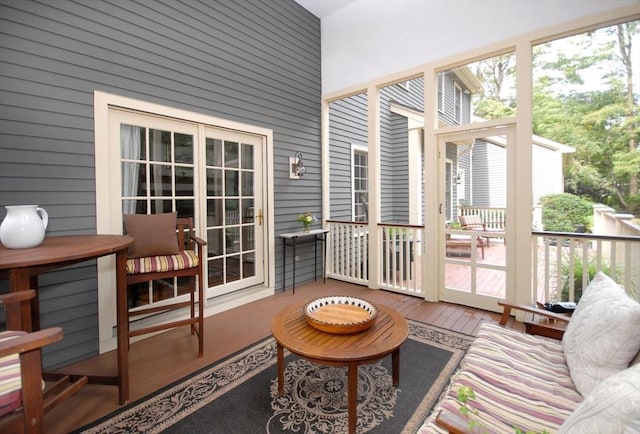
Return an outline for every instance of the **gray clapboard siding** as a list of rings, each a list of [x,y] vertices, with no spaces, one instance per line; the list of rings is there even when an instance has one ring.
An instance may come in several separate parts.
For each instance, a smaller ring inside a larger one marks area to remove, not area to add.
[[[506,153],[504,148],[495,144],[482,141],[477,141],[473,150],[473,205],[481,207],[506,207]]]
[[[302,208],[321,213],[320,150],[321,55],[319,20],[292,0],[255,1],[129,0],[82,2],[70,1],[0,0],[0,148],[0,205],[32,203],[45,207],[50,215],[48,235],[96,233],[95,200],[93,92],[98,90],[273,129],[274,133],[273,151],[275,234],[299,229],[296,217]],[[98,352],[96,261],[42,276],[42,326],[62,325],[66,335],[62,343],[46,348],[45,366],[55,366],[87,357]],[[301,180],[289,180],[288,158],[297,151],[304,153],[307,172]],[[301,249],[296,281],[301,282],[313,278],[313,262]],[[282,251],[280,243],[276,243],[276,288],[281,288]],[[0,206],[0,218],[4,217],[4,208]],[[6,282],[0,282],[0,288],[6,289]]]

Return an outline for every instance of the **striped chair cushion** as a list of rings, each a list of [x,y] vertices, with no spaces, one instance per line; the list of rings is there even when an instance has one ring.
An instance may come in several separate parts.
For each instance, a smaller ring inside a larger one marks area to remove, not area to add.
[[[21,406],[21,386],[22,388],[19,354],[15,354],[0,358],[0,416],[10,413]],[[0,341],[11,339],[27,334],[26,332],[18,331],[5,331],[0,333]]]
[[[583,400],[571,379],[560,342],[537,336],[528,335],[492,324],[484,324],[478,332],[478,336],[461,362],[461,370],[454,376],[444,399],[438,407],[459,414],[460,404],[457,400],[457,390],[463,386],[470,386],[477,397],[469,404],[480,413],[472,418],[490,433],[514,433],[516,427],[525,431],[541,432],[545,430],[555,432]],[[420,429],[420,434],[445,432],[435,425],[434,417],[436,410]]]
[[[186,269],[195,267],[199,265],[199,259],[196,253],[191,250],[185,250],[176,255],[160,256],[144,257],[128,259],[126,265],[126,270],[127,274],[138,274]]]

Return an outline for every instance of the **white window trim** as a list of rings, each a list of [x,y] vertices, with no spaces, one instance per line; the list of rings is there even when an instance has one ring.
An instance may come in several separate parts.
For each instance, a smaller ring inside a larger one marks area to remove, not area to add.
[[[355,152],[367,153],[367,169],[369,166],[369,153],[368,146],[351,143],[351,159],[350,163],[351,175],[351,220],[354,221],[355,219],[355,189],[354,164]],[[369,176],[369,170],[367,173],[367,180]]]
[[[454,114],[454,121],[461,125],[462,121],[462,98],[463,92],[461,86],[456,82],[454,82],[454,106],[453,104],[454,111],[453,116]]]
[[[439,113],[444,113],[445,105],[444,97],[445,93],[445,88],[444,90],[445,82],[445,73],[443,72],[439,72],[438,75],[438,103],[437,108]]]

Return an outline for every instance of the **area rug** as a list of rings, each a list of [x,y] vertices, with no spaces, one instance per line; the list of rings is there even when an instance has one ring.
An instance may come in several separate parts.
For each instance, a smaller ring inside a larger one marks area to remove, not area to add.
[[[224,360],[216,363],[150,396],[124,407],[77,432],[86,433],[157,433],[336,433],[347,432],[347,368],[332,367],[315,364],[288,353],[285,360],[285,393],[279,397],[277,391],[277,369],[276,344],[273,338],[267,338]],[[377,363],[359,366],[358,373],[357,433],[415,433],[426,417],[472,341],[472,337],[429,325],[409,320],[409,337],[400,350],[400,383],[397,389],[391,384],[391,356]]]

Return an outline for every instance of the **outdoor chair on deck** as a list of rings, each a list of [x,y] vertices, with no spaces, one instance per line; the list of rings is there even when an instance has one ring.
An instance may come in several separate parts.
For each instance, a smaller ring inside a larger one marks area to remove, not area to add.
[[[462,229],[467,230],[472,230],[477,231],[488,232],[497,231],[494,229],[488,228],[486,224],[482,219],[480,215],[460,215],[459,219]],[[486,246],[490,248],[490,236],[484,235],[481,237],[486,240]]]
[[[189,317],[128,331],[128,338],[190,324],[192,334],[196,334],[198,338],[198,357],[203,356],[203,314],[205,286],[203,280],[203,247],[206,243],[195,235],[192,218],[177,218],[176,213],[165,213],[148,215],[138,214],[124,216],[125,234],[134,237],[134,243],[128,248],[126,270],[128,291],[131,295],[131,286],[139,283],[158,282],[158,287],[165,286],[169,287],[173,298],[174,277],[178,278],[179,295],[182,295],[184,287],[183,282],[188,281],[189,300],[138,308],[128,308],[128,319],[137,316],[162,313],[179,309],[189,308]],[[199,307],[196,314],[196,302]],[[196,290],[198,295],[196,301]]]
[[[51,385],[44,387],[41,360],[41,347],[63,340],[63,333],[60,326],[33,332],[7,330],[0,333],[0,432],[33,433],[44,432],[43,417],[46,412],[77,391],[87,383],[86,376],[72,381],[66,376]],[[20,305],[21,315],[30,315],[30,300],[36,295],[34,290],[7,293],[0,295],[0,304],[7,305],[15,303]]]

